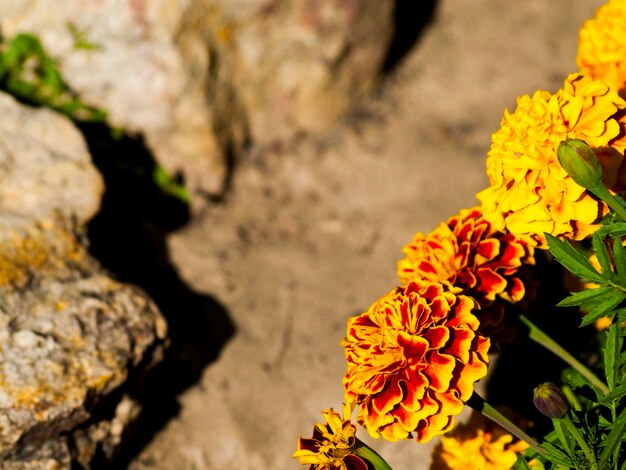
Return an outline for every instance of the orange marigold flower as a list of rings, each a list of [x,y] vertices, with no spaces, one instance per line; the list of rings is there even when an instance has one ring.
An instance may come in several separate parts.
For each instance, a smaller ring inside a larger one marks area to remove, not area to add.
[[[594,18],[585,22],[579,33],[579,42],[576,62],[582,73],[596,79],[601,79],[611,83],[618,89],[626,89],[626,0],[611,0],[598,9]]]
[[[603,166],[605,182],[609,188],[615,185],[626,147],[626,134],[623,123],[617,120],[622,118],[626,102],[619,97],[616,90],[604,82],[573,73],[566,80],[563,88],[553,95],[540,89],[531,97],[527,95],[519,97],[515,113],[505,112],[500,128],[492,137],[492,145],[487,158],[487,172],[491,185],[476,196],[481,202],[484,217],[498,230],[507,230],[519,237],[527,239],[541,248],[546,248],[544,232],[577,240],[584,238],[597,229],[597,221],[607,210],[605,205],[572,180],[558,162],[556,151],[559,143],[567,138],[577,138],[583,140],[597,152]]]
[[[347,402],[360,405],[357,421],[364,426],[373,437],[381,436],[390,441],[412,437],[413,432],[418,442],[426,442],[435,436],[446,432],[453,426],[454,416],[460,413],[473,392],[473,384],[487,374],[489,339],[476,333],[479,323],[471,311],[478,306],[473,298],[458,294],[450,284],[417,279],[404,287],[398,287],[372,305],[367,312],[348,320],[347,337],[342,341],[347,361],[347,371],[343,380]]]
[[[414,279],[425,279],[438,282],[447,281],[456,287],[461,288],[464,294],[472,296],[482,305],[491,304],[498,296],[513,303],[523,299],[525,291],[523,282],[515,274],[523,264],[534,264],[533,248],[512,234],[496,231],[489,222],[485,220],[479,207],[462,210],[458,215],[441,224],[427,236],[417,232],[412,242],[403,248],[406,257],[398,262],[398,275],[403,285]]]
[[[453,430],[440,438],[440,443],[433,449],[433,459],[430,470],[509,470],[517,460],[517,456],[528,448],[528,444],[515,438],[501,427],[477,414],[473,414],[468,423],[459,425]]]
[[[342,417],[331,408],[321,412],[326,423],[319,423],[314,426],[312,438],[299,438],[298,449],[292,456],[298,459],[302,465],[310,464],[309,470],[367,470],[368,466],[365,461],[353,453],[354,448],[357,442],[356,437],[356,427],[350,420],[352,407],[344,404]]]

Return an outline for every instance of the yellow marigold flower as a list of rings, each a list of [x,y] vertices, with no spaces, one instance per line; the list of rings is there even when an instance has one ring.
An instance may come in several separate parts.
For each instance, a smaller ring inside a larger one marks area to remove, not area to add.
[[[624,89],[626,85],[626,0],[611,0],[597,10],[595,17],[585,22],[579,33],[579,43],[576,61],[579,68],[582,73],[596,79],[601,79],[611,83],[618,89]]]
[[[487,374],[489,339],[476,333],[479,323],[471,311],[478,306],[471,297],[456,293],[450,284],[417,279],[404,287],[398,287],[378,300],[364,314],[348,319],[347,336],[342,342],[347,360],[347,371],[343,380],[347,402],[360,405],[357,421],[364,426],[372,437],[380,436],[391,441],[412,437],[413,432],[418,442],[424,442],[451,429],[455,416],[462,411],[464,404],[472,395],[474,383]]]
[[[441,224],[432,232],[425,236],[421,233],[416,234],[412,242],[403,248],[406,257],[398,262],[397,270],[400,281],[403,285],[414,279],[425,279],[438,282],[448,281],[456,287],[461,288],[463,293],[472,296],[482,305],[489,305],[499,296],[511,302],[517,302],[523,298],[525,291],[523,282],[515,274],[523,264],[534,264],[533,248],[510,233],[505,233],[494,230],[491,224],[485,220],[479,207],[461,210],[458,215]]]
[[[331,408],[321,412],[326,423],[319,423],[314,426],[312,438],[299,438],[298,449],[292,456],[298,458],[301,464],[310,465],[309,470],[367,470],[368,466],[365,461],[352,452],[357,442],[356,437],[356,427],[350,420],[352,407],[344,404],[342,417]]]
[[[510,470],[518,457],[529,445],[523,441],[517,440],[498,425],[483,418],[479,415],[472,415],[472,419],[466,424],[458,425],[450,432],[440,438],[440,443],[433,449],[433,459],[430,470]]]
[[[476,195],[481,202],[483,215],[493,226],[495,230],[506,230],[542,248],[546,248],[544,232],[577,240],[584,238],[597,229],[597,221],[607,211],[607,207],[569,177],[558,162],[556,151],[559,143],[567,138],[582,139],[597,152],[603,167],[605,184],[610,188],[615,185],[626,147],[626,133],[623,120],[626,102],[619,97],[616,90],[604,82],[573,73],[566,80],[562,89],[555,94],[540,89],[531,97],[527,95],[519,97],[515,113],[505,112],[500,128],[492,137],[492,145],[487,157],[487,172],[491,186]]]

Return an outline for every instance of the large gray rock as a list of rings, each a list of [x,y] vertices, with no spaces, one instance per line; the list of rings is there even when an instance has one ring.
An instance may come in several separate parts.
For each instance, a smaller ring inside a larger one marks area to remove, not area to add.
[[[87,251],[83,242],[85,224],[98,210],[103,188],[101,177],[93,166],[81,135],[68,120],[50,111],[26,108],[5,95],[0,95],[0,246],[0,468],[69,468],[72,459],[87,464],[98,447],[111,454],[127,421],[129,402],[115,405],[110,415],[94,421],[90,414],[122,386],[133,369],[151,360],[151,356],[161,345],[166,335],[166,325],[157,308],[139,289],[120,284],[107,276]]]
[[[54,9],[47,0],[0,0],[0,26],[4,35],[11,36],[19,32],[30,32],[39,36],[48,50],[59,60],[64,77],[86,102],[107,109],[113,125],[143,133],[158,161],[170,171],[182,171],[188,186],[195,195],[220,192],[227,170],[227,159],[238,156],[249,142],[280,145],[297,135],[323,132],[331,127],[350,105],[371,88],[378,75],[393,32],[393,0],[168,0],[103,0],[96,2],[69,0],[55,3]]]

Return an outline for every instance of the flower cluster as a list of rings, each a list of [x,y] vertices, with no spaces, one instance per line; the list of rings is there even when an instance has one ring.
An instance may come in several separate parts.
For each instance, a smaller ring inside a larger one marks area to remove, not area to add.
[[[475,333],[480,323],[472,312],[477,306],[472,298],[454,293],[454,289],[448,284],[418,280],[410,282],[406,287],[398,287],[372,305],[368,311],[348,320],[347,335],[343,342],[348,366],[344,381],[347,402],[361,405],[356,419],[375,437],[379,435],[390,441],[407,438],[414,434],[418,442],[426,442],[436,435],[446,433],[453,425],[453,417],[460,413],[473,392],[473,384],[487,374],[489,339]]]
[[[510,232],[542,248],[546,248],[544,233],[580,240],[596,230],[598,221],[607,211],[606,205],[576,183],[563,169],[557,159],[556,150],[560,142],[568,138],[577,138],[585,141],[597,152],[602,164],[607,185],[612,188],[617,182],[626,147],[626,136],[623,110],[626,103],[608,83],[578,74],[572,74],[565,81],[563,88],[554,95],[541,89],[532,96],[525,95],[518,99],[516,110],[512,113],[505,112],[500,129],[493,135],[491,148],[487,158],[487,170],[490,186],[476,195],[482,204],[483,216],[498,230]]]
[[[528,444],[515,438],[498,425],[485,419],[482,415],[473,414],[468,423],[458,425],[450,432],[440,438],[440,442],[433,450],[433,459],[430,470],[508,470],[512,468],[519,454],[528,448]]]
[[[505,305],[518,304],[513,314],[529,329],[524,333],[566,362],[605,396],[617,386],[621,368],[609,371],[614,375],[605,383],[530,321],[521,311],[528,306],[527,268],[535,264],[535,249],[551,248],[554,258],[579,277],[596,283],[597,292],[580,295],[558,305],[577,306],[588,313],[587,324],[606,316],[613,346],[603,349],[605,365],[617,363],[621,348],[619,327],[626,301],[626,249],[602,239],[605,229],[594,236],[593,247],[607,272],[599,272],[599,261],[563,239],[578,241],[589,237],[603,224],[626,220],[626,209],[615,195],[626,190],[626,0],[610,0],[581,30],[577,61],[580,71],[570,74],[556,93],[541,90],[518,98],[515,111],[505,113],[499,128],[493,135],[485,166],[490,185],[476,195],[481,206],[464,209],[425,235],[419,231],[403,249],[404,257],[396,265],[400,285],[373,303],[367,311],[348,320],[345,338],[341,341],[347,365],[343,380],[345,402],[342,417],[330,409],[323,412],[326,423],[315,425],[312,439],[300,439],[295,457],[315,470],[357,470],[390,468],[359,441],[350,414],[357,409],[356,420],[372,437],[395,441],[412,438],[421,443],[440,437],[434,452],[432,470],[469,469],[499,470],[511,468],[529,446],[527,457],[578,468],[578,461],[599,469],[618,454],[601,449],[597,467],[593,447],[582,445],[583,437],[569,420],[566,402],[554,403],[554,389],[544,384],[535,390],[535,404],[550,417],[563,418],[570,442],[580,444],[580,451],[554,451],[555,444],[542,446],[474,393],[474,384],[487,375],[490,345],[500,340]],[[453,425],[467,403],[517,436],[476,415],[467,424]],[[620,224],[611,235],[626,238],[626,224]],[[616,279],[625,284],[616,289]]]
[[[596,17],[585,22],[579,33],[579,46],[576,60],[578,66],[582,73],[596,79],[602,79],[609,82],[622,91],[626,88],[626,2],[622,0],[611,0],[596,11]]]

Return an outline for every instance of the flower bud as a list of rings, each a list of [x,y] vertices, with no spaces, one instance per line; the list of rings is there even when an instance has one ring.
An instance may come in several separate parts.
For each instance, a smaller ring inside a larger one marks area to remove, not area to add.
[[[593,149],[587,143],[582,140],[576,139],[567,139],[559,144],[557,151],[557,156],[560,163],[563,168],[572,179],[579,185],[587,189],[593,189],[602,183],[603,171],[599,160]]]
[[[560,419],[564,416],[568,409],[568,405],[564,395],[560,389],[554,384],[550,382],[546,382],[534,388],[533,395],[533,403],[540,412],[546,416],[552,418]]]

